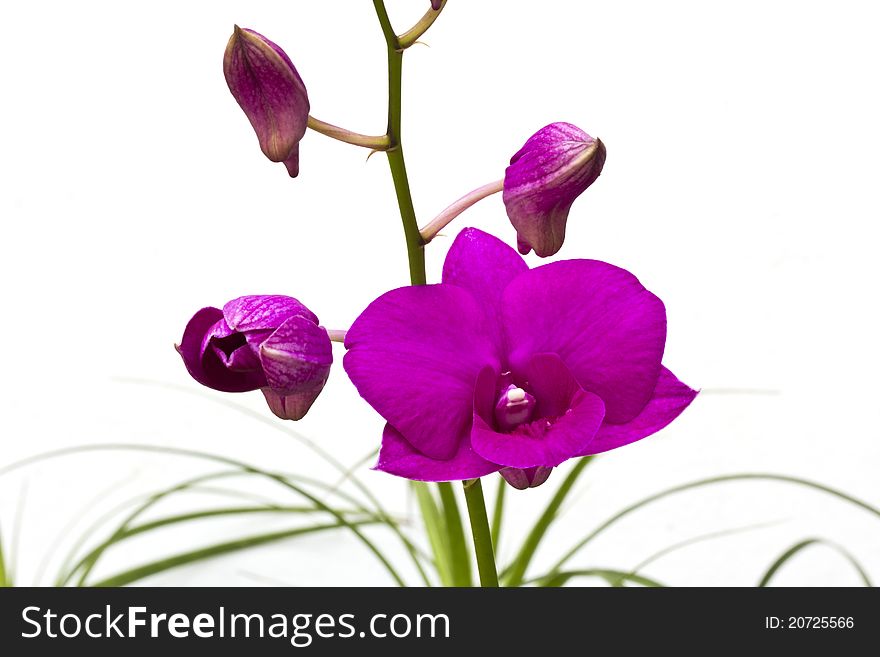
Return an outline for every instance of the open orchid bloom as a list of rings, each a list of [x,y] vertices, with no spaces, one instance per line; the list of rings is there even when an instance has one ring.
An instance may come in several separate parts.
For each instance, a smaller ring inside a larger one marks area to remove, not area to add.
[[[533,249],[538,256],[546,257],[557,253],[563,244],[569,211],[576,198],[598,179],[605,161],[606,152],[603,144],[572,124],[561,122],[546,126],[533,135],[511,159],[504,178],[503,199],[510,220],[517,232],[518,247],[522,254],[527,254]]]
[[[277,295],[243,296],[226,304],[222,309],[207,307],[197,312],[188,324],[178,349],[188,371],[195,380],[208,387],[225,392],[243,392],[261,389],[272,411],[282,419],[299,420],[306,414],[326,383],[332,362],[331,342],[325,329],[319,326],[317,317],[295,298]]]
[[[664,304],[626,270],[595,260],[563,260],[530,270],[520,255],[493,236],[468,227],[459,234],[446,257],[441,284],[400,288],[382,295],[363,312],[346,335],[344,367],[360,393],[387,421],[377,469],[409,479],[431,481],[466,480],[498,471],[517,489],[543,484],[552,468],[571,458],[608,451],[644,438],[667,426],[697,395],[661,364],[667,332]]]
[[[291,177],[297,177],[299,170],[299,143],[306,132],[310,106],[306,89],[296,69],[287,54],[277,45],[257,32],[236,26],[225,51],[223,67],[226,80],[231,92],[248,118],[257,135],[262,151],[272,162],[284,162]]]

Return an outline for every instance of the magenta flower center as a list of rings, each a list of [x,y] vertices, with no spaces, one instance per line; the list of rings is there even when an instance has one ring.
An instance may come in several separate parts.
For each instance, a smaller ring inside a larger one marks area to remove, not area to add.
[[[537,439],[543,438],[559,417],[535,417],[538,401],[527,381],[521,386],[515,383],[510,383],[511,377],[510,373],[503,373],[499,383],[500,391],[494,409],[495,428],[501,433],[514,433]],[[563,414],[571,413],[571,409],[567,408]]]

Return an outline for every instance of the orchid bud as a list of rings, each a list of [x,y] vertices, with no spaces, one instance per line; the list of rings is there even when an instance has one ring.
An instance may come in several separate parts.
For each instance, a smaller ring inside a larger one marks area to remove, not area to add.
[[[507,483],[519,490],[524,490],[528,488],[533,488],[541,485],[548,479],[553,468],[541,466],[522,469],[509,467],[501,469],[500,473]]]
[[[224,74],[231,93],[244,111],[256,133],[263,153],[273,162],[284,162],[291,177],[297,177],[299,170],[299,143],[306,131],[310,107],[306,89],[293,63],[280,47],[255,31],[235,26],[224,55]]]
[[[442,0],[431,0],[431,3],[432,9],[436,11],[440,9],[442,4]]]
[[[299,420],[305,415],[322,390],[327,380],[332,362],[331,342],[326,330],[318,325],[318,318],[295,298],[276,295],[242,296],[226,304],[222,310],[210,307],[198,311],[187,325],[178,350],[190,375],[198,382],[210,388],[226,392],[243,392],[261,389],[272,412],[282,419]]]
[[[572,124],[559,122],[546,126],[533,135],[512,158],[506,171],[503,186],[503,200],[510,220],[516,230],[519,251],[524,255],[533,249],[538,256],[546,257],[557,253],[563,244],[569,211],[575,199],[593,183],[602,171],[606,155],[605,147],[600,140],[595,139]]]

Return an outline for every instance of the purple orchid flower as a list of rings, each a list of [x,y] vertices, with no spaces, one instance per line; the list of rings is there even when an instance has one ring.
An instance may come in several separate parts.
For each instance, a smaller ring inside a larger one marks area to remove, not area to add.
[[[660,364],[667,334],[664,304],[624,269],[595,260],[563,260],[530,270],[520,255],[493,236],[469,227],[459,234],[446,257],[441,284],[398,288],[376,299],[355,322],[346,335],[344,367],[360,393],[387,421],[376,469],[407,478],[428,481],[465,480],[500,471],[511,484],[519,488],[540,485],[554,467],[568,459],[608,451],[642,439],[665,427],[688,406],[697,394]]]
[[[306,132],[310,106],[306,89],[296,69],[287,54],[277,45],[256,31],[235,27],[224,54],[224,74],[230,91],[247,116],[257,135],[262,151],[272,162],[284,162],[291,177],[297,177],[299,170],[299,143]]]
[[[197,312],[188,323],[178,349],[188,371],[195,380],[208,387],[225,392],[243,392],[261,389],[272,411],[282,419],[299,420],[306,414],[326,383],[332,362],[331,342],[326,330],[318,325],[318,318],[295,298],[277,295],[242,296],[227,303],[222,310],[209,306]]]
[[[519,251],[525,255],[533,249],[538,256],[546,257],[557,253],[563,244],[569,211],[575,199],[589,187],[600,175],[606,158],[606,151],[603,144],[572,124],[559,122],[545,126],[526,141],[522,148],[512,157],[504,177],[503,200],[510,220],[516,230]]]

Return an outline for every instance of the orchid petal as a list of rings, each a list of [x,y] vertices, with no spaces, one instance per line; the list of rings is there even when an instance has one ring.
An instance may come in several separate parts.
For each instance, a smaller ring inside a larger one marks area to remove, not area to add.
[[[202,385],[225,392],[243,392],[257,389],[265,384],[265,379],[261,372],[240,372],[227,369],[223,362],[211,345],[212,339],[226,339],[232,333],[223,319],[222,310],[211,307],[206,307],[197,312],[187,324],[178,350],[190,375]]]
[[[301,316],[317,324],[319,319],[295,298],[281,295],[248,295],[234,299],[223,306],[223,315],[228,325],[235,331],[243,332],[261,329],[275,329],[290,317],[295,316]]]
[[[311,390],[317,388],[316,396],[326,383],[332,363],[332,347],[327,331],[304,317],[294,316],[287,320],[260,345],[259,351],[268,386],[279,395],[291,395],[303,390]]]
[[[416,450],[398,431],[389,424],[385,427],[379,458],[375,469],[391,474],[413,480],[424,481],[454,481],[478,478],[499,470],[500,466],[485,460],[475,453],[471,447],[467,434],[458,437],[456,441],[457,448],[452,457],[446,460],[433,459]]]
[[[650,399],[659,377],[666,333],[666,318],[664,304],[640,284],[636,277],[625,270],[603,262],[591,260],[566,260],[544,265],[518,276],[505,290],[502,301],[504,327],[511,350],[510,359],[515,367],[523,367],[533,354],[551,352],[558,353],[583,389],[599,395],[604,403],[607,422],[618,424],[627,422],[640,413]]]
[[[498,367],[498,352],[487,333],[487,321],[484,313],[472,295],[464,289],[449,285],[403,287],[387,293],[377,299],[360,315],[346,335],[345,369],[361,395],[421,453],[433,459],[447,460],[453,457],[459,449],[458,438],[465,433],[471,419],[474,382],[483,365]]]
[[[466,228],[459,233],[448,252],[444,264],[442,278],[444,284],[450,284],[465,288],[481,303],[492,324],[492,335],[501,347],[500,309],[502,293],[506,286],[520,274],[528,270],[528,266],[520,255],[512,248],[497,238],[475,228]]]
[[[672,372],[663,367],[651,399],[639,415],[625,424],[616,424],[604,423],[597,433],[595,439],[582,455],[602,453],[637,441],[661,430],[679,416],[695,398],[698,393],[679,381]]]

